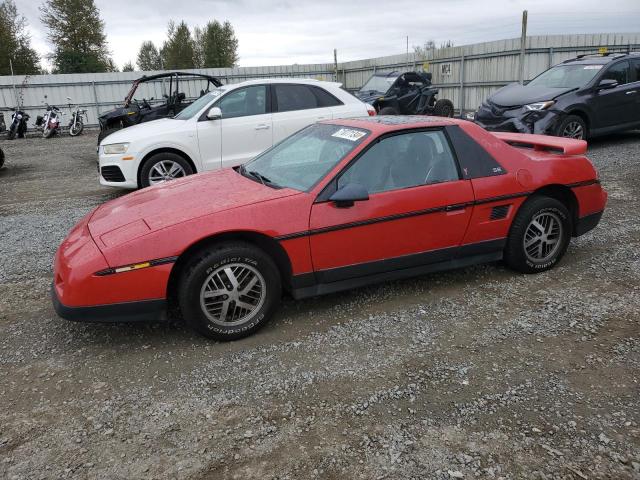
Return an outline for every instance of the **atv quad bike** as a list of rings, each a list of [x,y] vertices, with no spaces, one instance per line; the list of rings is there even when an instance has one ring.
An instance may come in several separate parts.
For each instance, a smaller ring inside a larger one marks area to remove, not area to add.
[[[134,81],[132,86],[124,101],[124,105],[99,116],[100,131],[98,139],[98,144],[107,136],[117,130],[141,123],[162,118],[174,116],[192,103],[193,99],[187,100],[186,94],[180,90],[180,84],[184,86],[186,81],[201,80],[204,88],[200,88],[199,97],[209,92],[212,87],[220,87],[222,84],[219,79],[208,75],[185,72],[168,72],[160,74],[142,77]],[[160,87],[164,92],[162,96],[164,99],[160,104],[152,97],[148,99],[137,100],[134,96],[138,88],[145,83],[149,83],[147,91],[152,93],[158,83]],[[167,85],[169,90],[164,91]]]
[[[453,103],[447,99],[437,99],[438,89],[432,87],[432,74],[427,72],[410,72],[400,73],[396,71],[388,73],[375,73],[355,95],[361,100],[372,105],[380,115],[431,115],[447,117],[452,117],[454,113]]]

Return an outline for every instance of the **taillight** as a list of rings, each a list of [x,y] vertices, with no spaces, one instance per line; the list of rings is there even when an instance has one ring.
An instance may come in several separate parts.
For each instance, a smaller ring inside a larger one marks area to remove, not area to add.
[[[367,105],[367,111],[369,116],[374,116],[376,115],[376,111],[374,107],[370,105]]]

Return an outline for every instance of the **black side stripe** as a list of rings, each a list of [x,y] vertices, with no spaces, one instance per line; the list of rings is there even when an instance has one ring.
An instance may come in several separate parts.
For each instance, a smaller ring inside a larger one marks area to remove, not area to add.
[[[479,205],[530,196],[534,191],[526,191],[517,193],[479,199],[472,202],[448,205],[444,206],[392,215],[342,224],[310,230],[292,233],[274,237],[276,241],[283,241],[340,230],[396,220],[446,211],[450,211],[462,209],[466,207]],[[591,185],[601,183],[598,179],[590,180],[564,185],[571,188]]]
[[[118,273],[126,273],[124,272],[117,272],[118,269],[126,268],[145,263],[149,263],[148,267],[144,267],[136,269],[126,270],[131,271],[138,270],[143,268],[147,268],[176,262],[179,256],[170,256],[172,257],[167,257],[156,259],[138,262],[132,264],[109,268],[96,272],[95,275],[100,276],[104,276],[113,274]]]

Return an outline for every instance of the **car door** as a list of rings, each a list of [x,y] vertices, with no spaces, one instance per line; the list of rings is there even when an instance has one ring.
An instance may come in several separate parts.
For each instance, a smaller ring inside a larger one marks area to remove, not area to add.
[[[326,106],[321,106],[320,102],[310,86],[305,84],[296,84],[274,83],[271,87],[274,98],[273,116],[274,144],[303,128],[318,121],[325,120],[333,118],[331,108]]]
[[[617,87],[606,89],[596,89],[590,103],[594,114],[594,123],[596,128],[614,128],[619,125],[633,122],[636,115],[634,99],[638,89],[634,83],[630,83],[630,65],[628,61],[623,61],[614,64],[608,67],[599,79],[598,83],[606,79],[612,79],[618,82]]]
[[[633,99],[632,117],[632,121],[636,122],[640,122],[640,59],[633,59],[631,62],[631,69],[630,73],[632,82],[632,89],[625,93]]]
[[[213,106],[219,107],[222,112],[222,119],[198,122],[198,140],[204,169],[209,170],[235,166],[246,162],[273,145],[272,130],[272,117],[268,107],[268,88],[264,85],[254,85],[233,90],[221,97]]]
[[[369,200],[355,202],[350,208],[341,208],[335,203],[328,200],[326,188],[312,207],[310,218],[310,243],[313,265],[319,282],[325,283],[449,260],[454,256],[463,238],[470,219],[473,201],[473,191],[469,180],[463,180],[443,130],[426,130],[402,133],[386,137],[375,143],[346,168],[327,188],[337,190],[350,183],[365,185],[369,193]]]

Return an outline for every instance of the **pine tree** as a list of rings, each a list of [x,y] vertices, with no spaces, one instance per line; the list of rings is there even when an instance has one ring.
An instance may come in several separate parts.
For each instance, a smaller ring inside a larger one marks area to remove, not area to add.
[[[47,0],[40,8],[42,15],[41,20],[49,28],[48,37],[54,48],[53,52],[49,57],[53,64],[53,73],[85,73],[113,71],[115,66],[110,56],[104,31],[105,25],[93,0]]]
[[[133,72],[134,70],[134,66],[132,62],[130,61],[129,61],[125,63],[122,69],[122,72]]]
[[[144,41],[139,50],[136,63],[140,71],[162,70],[162,63],[159,51],[151,41]]]
[[[27,75],[40,73],[39,62],[39,57],[37,53],[30,45],[30,38],[26,30],[27,23],[25,18],[18,13],[16,6],[13,0],[0,1],[0,75],[11,75],[10,62],[13,66],[13,72],[17,75]]]
[[[238,44],[232,25],[227,21],[223,24],[216,20],[207,23],[207,24],[196,39],[196,43],[202,51],[202,66],[206,68],[214,68],[231,67],[235,66],[238,60],[237,50]]]
[[[187,25],[183,20],[177,25],[171,20],[168,27],[168,38],[165,42],[160,52],[163,62],[164,69],[191,69],[195,68],[194,61],[194,43]]]

